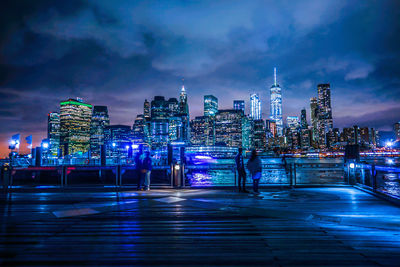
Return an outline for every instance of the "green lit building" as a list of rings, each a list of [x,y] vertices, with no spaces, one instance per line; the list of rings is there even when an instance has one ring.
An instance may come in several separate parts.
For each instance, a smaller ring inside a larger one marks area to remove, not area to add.
[[[85,153],[89,150],[90,146],[90,131],[92,112],[92,105],[84,103],[82,99],[69,99],[60,103],[60,145],[62,152],[64,156],[66,155],[78,153]]]

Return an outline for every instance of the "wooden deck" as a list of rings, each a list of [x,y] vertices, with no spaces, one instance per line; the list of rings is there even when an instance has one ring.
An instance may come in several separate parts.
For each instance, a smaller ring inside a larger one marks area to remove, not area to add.
[[[120,193],[83,191],[71,192],[23,192],[13,193],[2,199],[1,212],[0,248],[1,264],[6,266],[17,265],[71,265],[111,265],[208,266],[222,265],[263,266],[400,266],[400,208],[351,187],[337,188],[313,188],[276,191],[272,190],[265,191],[258,197],[229,190],[156,190],[148,192],[125,191]]]

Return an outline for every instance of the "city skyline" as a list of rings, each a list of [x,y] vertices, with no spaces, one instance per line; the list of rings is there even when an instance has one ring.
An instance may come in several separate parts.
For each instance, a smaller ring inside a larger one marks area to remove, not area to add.
[[[317,84],[331,83],[334,127],[367,126],[382,130],[392,131],[394,123],[399,121],[399,76],[397,63],[399,54],[398,37],[393,34],[398,26],[398,3],[389,1],[382,4],[360,2],[353,6],[335,1],[307,1],[294,4],[278,3],[249,3],[221,2],[210,8],[206,3],[187,3],[171,2],[168,11],[162,16],[157,12],[162,4],[154,2],[146,6],[124,3],[118,8],[101,1],[82,4],[78,1],[72,4],[62,3],[45,4],[27,2],[25,8],[16,7],[10,1],[3,10],[9,11],[1,30],[1,75],[0,92],[2,96],[1,123],[8,125],[0,131],[0,154],[8,153],[7,142],[11,135],[19,132],[23,136],[33,134],[35,146],[46,136],[46,114],[58,110],[57,103],[71,97],[82,97],[90,104],[108,106],[111,123],[132,125],[137,115],[142,113],[144,99],[151,99],[155,95],[179,98],[180,77],[185,77],[191,119],[203,115],[203,106],[199,104],[206,94],[219,98],[219,109],[232,108],[232,100],[243,99],[248,113],[250,92],[260,93],[264,119],[269,116],[269,89],[274,80],[270,70],[276,66],[279,71],[279,83],[282,89],[284,122],[287,116],[300,116],[300,111],[304,106],[310,115],[309,99],[316,96]],[[127,20],[127,11],[143,14],[132,21]],[[211,25],[201,17],[206,11]],[[166,24],[160,31],[158,23]]]

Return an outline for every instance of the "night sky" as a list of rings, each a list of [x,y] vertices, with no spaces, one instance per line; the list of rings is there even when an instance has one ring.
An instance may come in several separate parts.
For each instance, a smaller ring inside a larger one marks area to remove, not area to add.
[[[7,154],[8,140],[12,134],[21,133],[23,137],[32,133],[36,144],[46,136],[48,112],[59,110],[59,102],[69,98],[81,97],[88,103],[108,106],[112,124],[132,124],[137,114],[142,112],[144,98],[150,100],[155,95],[178,97],[183,76],[188,95],[191,116],[201,115],[203,111],[202,99],[204,94],[212,94],[219,98],[219,108],[231,108],[234,99],[245,99],[248,109],[249,93],[260,92],[264,119],[269,116],[269,88],[273,81],[273,66],[278,68],[278,82],[282,88],[284,116],[300,115],[300,109],[306,106],[309,117],[309,98],[316,95],[318,83],[331,83],[334,126],[340,128],[354,125],[374,127],[381,130],[391,130],[393,124],[400,119],[400,1],[325,1],[321,0],[309,1],[170,1],[39,1],[15,1],[2,1],[0,13],[0,156]]]

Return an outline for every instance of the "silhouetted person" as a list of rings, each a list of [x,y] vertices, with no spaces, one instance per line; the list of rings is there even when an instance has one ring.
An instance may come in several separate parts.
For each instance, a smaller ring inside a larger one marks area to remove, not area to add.
[[[257,150],[253,150],[251,154],[251,156],[247,164],[247,167],[250,172],[252,176],[253,182],[253,189],[255,194],[259,194],[258,187],[259,187],[259,183],[261,176],[262,172],[262,168],[261,161],[257,154]]]
[[[238,171],[238,184],[239,192],[248,192],[246,189],[245,185],[246,183],[246,174],[243,156],[242,153],[243,152],[242,148],[238,148],[238,153],[235,158],[237,173]]]
[[[143,161],[142,169],[144,170],[143,172],[145,177],[144,182],[145,190],[150,190],[150,178],[152,167],[152,160],[149,151],[146,151],[145,154],[146,155]]]
[[[134,163],[135,161],[135,167],[137,178],[137,190],[141,190],[143,188],[144,180],[144,175],[142,166],[143,164],[142,157],[143,153],[141,148],[135,156]]]

